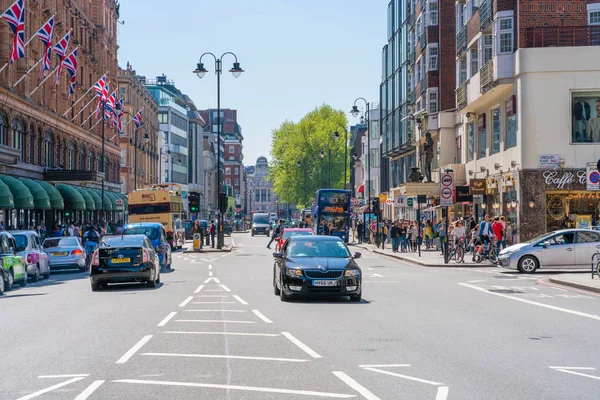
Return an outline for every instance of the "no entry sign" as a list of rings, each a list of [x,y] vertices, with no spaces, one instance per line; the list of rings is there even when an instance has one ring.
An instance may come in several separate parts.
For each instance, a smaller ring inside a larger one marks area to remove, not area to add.
[[[454,181],[453,172],[450,171],[442,173],[440,180],[440,206],[452,206],[454,202]]]

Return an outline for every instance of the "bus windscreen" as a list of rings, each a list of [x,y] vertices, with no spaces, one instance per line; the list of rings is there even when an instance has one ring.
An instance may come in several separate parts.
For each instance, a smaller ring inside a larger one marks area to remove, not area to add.
[[[143,204],[137,205],[129,204],[129,214],[132,215],[149,214],[170,213],[170,204]]]

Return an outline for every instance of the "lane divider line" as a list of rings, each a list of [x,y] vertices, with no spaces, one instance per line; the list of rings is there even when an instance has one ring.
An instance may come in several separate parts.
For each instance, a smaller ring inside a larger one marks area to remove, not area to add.
[[[176,322],[190,322],[211,323],[231,323],[250,324],[255,324],[258,322],[254,321],[246,321],[226,320],[176,320]]]
[[[55,385],[49,387],[30,394],[19,398],[16,400],[29,400],[47,393],[59,388],[63,387],[75,382],[85,379],[85,377],[76,377],[71,379]]]
[[[316,359],[321,358],[322,358],[320,355],[303,343],[291,334],[288,332],[281,332],[281,334],[306,353],[310,356]]]
[[[378,369],[376,368],[369,368],[363,368],[370,371],[375,372],[376,372],[388,375],[402,378],[406,379],[435,386],[440,386],[444,384],[440,383],[423,379],[411,376],[406,375]]]
[[[225,309],[212,310],[206,309],[192,310],[189,309],[185,310],[182,311],[186,312],[233,312],[242,313],[247,311],[245,310],[241,310],[227,309],[223,310]]]
[[[204,332],[182,331],[166,331],[165,334],[184,334],[207,335],[220,335],[243,336],[250,336],[273,337],[277,337],[282,335],[276,334],[254,333],[234,332]]]
[[[238,302],[191,302],[191,304],[238,304]]]
[[[41,379],[56,378],[63,378],[82,377],[86,377],[90,375],[88,374],[66,374],[62,375],[42,375],[37,377]]]
[[[213,272],[211,271],[209,271],[209,276],[213,276]]]
[[[178,312],[172,312],[164,318],[157,326],[160,327],[162,327],[166,325],[177,313]]]
[[[237,295],[233,295],[232,297],[234,298],[239,302],[244,305],[248,305],[248,303],[241,298],[241,297]]]
[[[117,364],[122,364],[126,362],[138,351],[154,336],[152,335],[148,335],[146,336],[145,336],[137,343],[126,353],[115,363]]]
[[[96,380],[91,384],[80,394],[74,399],[76,400],[84,400],[86,399],[106,381],[104,380]]]
[[[208,268],[210,270],[212,270],[213,266],[211,265],[209,265]]]
[[[192,296],[190,296],[186,298],[179,306],[180,307],[184,307],[192,300],[193,300],[194,297]]]
[[[258,310],[252,310],[254,314],[258,317],[263,321],[266,323],[273,323],[273,321],[272,321],[263,314]]]
[[[204,287],[204,285],[200,285],[194,292],[195,293],[199,293]]]
[[[382,400],[367,389],[342,371],[333,371],[332,373],[341,380],[349,386],[360,394],[367,400]]]
[[[227,292],[231,292],[231,291],[226,285],[222,284],[219,285]]]
[[[303,362],[307,362],[310,360],[302,359],[283,358],[271,357],[247,356],[219,355],[205,354],[191,354],[169,353],[143,353],[140,355],[149,356],[176,357],[193,358],[204,358],[227,359],[256,360],[263,361],[271,361],[292,362],[299,363]]]
[[[220,280],[218,278],[214,277],[209,277],[208,279],[204,281],[205,284],[210,282],[211,280],[218,284],[219,282],[220,284]]]
[[[359,367],[364,368],[378,368],[397,367],[410,367],[410,364],[384,364],[380,365],[359,365]]]
[[[438,387],[436,396],[436,400],[447,400],[449,392],[449,387],[445,386],[440,386],[442,387]]]

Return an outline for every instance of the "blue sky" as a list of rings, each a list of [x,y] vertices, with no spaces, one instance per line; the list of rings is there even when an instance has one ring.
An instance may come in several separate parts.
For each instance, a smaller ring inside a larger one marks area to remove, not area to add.
[[[236,80],[230,73],[223,73],[221,81],[221,107],[238,109],[238,121],[242,126],[244,137],[244,163],[252,166],[259,155],[269,156],[272,131],[286,119],[296,121],[320,104],[325,103],[348,112],[357,97],[361,96],[372,102],[378,102],[381,73],[381,50],[386,40],[386,11],[388,0],[170,0],[147,0],[143,2],[121,0],[121,20],[126,23],[119,27],[119,62],[122,67],[129,61],[138,74],[152,78],[163,73],[175,82],[178,88],[190,96],[199,109],[216,108],[216,78],[214,74],[214,60],[205,57],[203,61],[210,72],[200,81],[192,72],[201,54],[210,51],[219,56],[228,50],[234,52],[246,73]],[[230,69],[234,58],[224,58],[224,69]],[[350,124],[357,121],[348,114]]]

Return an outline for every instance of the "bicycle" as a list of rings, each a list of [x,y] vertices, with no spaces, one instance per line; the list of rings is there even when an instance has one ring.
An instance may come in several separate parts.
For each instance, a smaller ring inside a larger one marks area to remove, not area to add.
[[[448,260],[454,259],[455,262],[460,263],[464,263],[464,257],[465,253],[464,244],[464,237],[459,238],[458,242],[453,236],[448,248],[449,256]]]
[[[473,260],[477,263],[481,263],[484,259],[488,259],[491,263],[496,265],[499,263],[498,254],[498,249],[497,245],[496,240],[493,239],[484,249],[483,253],[479,253],[479,246],[476,247],[474,251]],[[481,246],[486,246],[482,244]]]

